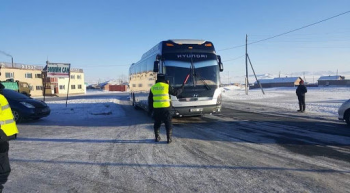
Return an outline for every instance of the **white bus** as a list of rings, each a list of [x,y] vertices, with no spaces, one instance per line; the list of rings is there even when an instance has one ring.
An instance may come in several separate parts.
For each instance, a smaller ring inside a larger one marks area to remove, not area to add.
[[[157,73],[165,74],[166,78],[171,86],[178,89],[183,83],[188,74],[189,78],[185,86],[183,92],[177,97],[171,95],[172,112],[174,116],[190,116],[215,113],[221,112],[221,96],[222,92],[220,88],[220,74],[223,70],[223,65],[220,56],[216,55],[214,47],[211,42],[202,40],[168,40],[159,43],[143,55],[140,61],[132,64],[129,69],[129,76],[130,98],[132,105],[136,108],[142,108],[148,111],[148,97],[151,87],[155,84]]]

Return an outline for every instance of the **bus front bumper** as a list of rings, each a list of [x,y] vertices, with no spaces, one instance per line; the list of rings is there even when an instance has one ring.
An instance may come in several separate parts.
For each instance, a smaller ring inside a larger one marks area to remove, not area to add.
[[[180,107],[172,108],[171,111],[174,117],[191,116],[195,116],[207,114],[212,114],[219,113],[221,110],[221,105],[207,105],[205,106],[196,106]]]

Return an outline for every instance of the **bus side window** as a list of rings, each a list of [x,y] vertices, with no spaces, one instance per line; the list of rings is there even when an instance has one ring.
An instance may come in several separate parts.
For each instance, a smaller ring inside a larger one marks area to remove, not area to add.
[[[153,61],[154,60],[150,57],[151,58],[147,59],[147,64],[146,62],[147,68],[147,72],[153,72],[153,66],[154,68],[153,64],[154,66]]]

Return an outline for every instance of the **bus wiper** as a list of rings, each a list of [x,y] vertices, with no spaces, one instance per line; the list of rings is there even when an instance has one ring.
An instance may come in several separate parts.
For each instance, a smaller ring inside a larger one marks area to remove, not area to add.
[[[194,75],[197,79],[197,76],[200,81],[201,80],[204,85],[204,86],[207,90],[211,90],[211,89],[204,79],[202,79],[202,78],[199,74],[198,77],[196,73]]]
[[[195,69],[193,61],[193,59],[191,56],[191,67],[192,73],[193,83],[193,87],[195,87],[196,86],[195,79],[194,80],[195,76]],[[192,53],[191,54],[192,56]]]

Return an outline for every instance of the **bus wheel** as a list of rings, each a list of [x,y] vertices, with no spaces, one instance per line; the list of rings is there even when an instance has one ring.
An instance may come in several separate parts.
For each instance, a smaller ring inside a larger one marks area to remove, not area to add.
[[[138,110],[139,108],[136,103],[135,100],[135,96],[133,95],[132,105],[134,108],[134,109]]]

